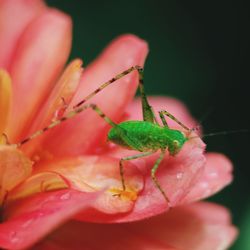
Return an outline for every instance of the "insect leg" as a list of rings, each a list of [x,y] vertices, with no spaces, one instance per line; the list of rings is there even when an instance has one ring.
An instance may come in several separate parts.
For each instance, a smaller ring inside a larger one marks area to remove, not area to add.
[[[121,179],[123,190],[126,190],[124,175],[124,171],[123,162],[126,161],[132,160],[140,158],[153,154],[155,152],[145,152],[143,153],[142,153],[135,155],[122,158],[121,158],[119,163],[120,169],[120,173]]]
[[[120,130],[122,129],[118,128],[118,125],[115,123],[109,118],[94,104],[87,104],[83,106],[75,109],[59,119],[53,122],[49,125],[40,130],[36,131],[35,133],[24,139],[20,142],[14,145],[17,147],[19,147],[26,143],[32,139],[33,139],[47,131],[57,126],[63,122],[71,118],[72,118],[83,111],[89,108],[91,108],[95,111],[108,123],[113,127],[117,127],[117,128],[121,134],[122,132],[122,131],[120,132]]]
[[[189,131],[191,131],[191,129],[190,129],[185,125],[178,120],[177,118],[167,111],[163,110],[159,112],[160,116],[162,120],[163,121],[162,117],[164,116],[162,115],[166,115],[167,116],[178,124],[185,129]],[[165,123],[163,122],[164,126],[166,124],[167,124],[165,120]]]
[[[72,108],[75,108],[80,107],[80,106],[91,98],[103,89],[105,88],[114,82],[125,76],[135,70],[137,70],[137,71],[139,75],[139,89],[141,96],[142,104],[143,116],[143,120],[158,124],[158,122],[152,108],[149,104],[145,93],[144,87],[144,83],[143,68],[137,65],[135,66],[133,66],[119,74],[114,77],[108,81],[104,83],[98,88],[91,93],[84,99],[78,103]]]
[[[147,98],[144,88],[144,72],[143,68],[139,66],[135,66],[139,74],[139,89],[141,97],[142,105],[143,116],[143,120],[146,121],[153,123],[155,123],[159,124],[157,120],[153,110],[151,106],[150,106],[148,101]]]
[[[99,87],[95,90],[92,92],[81,101],[74,106],[73,108],[75,109],[79,107],[94,96],[95,95],[103,89],[105,88],[116,81],[127,75],[133,71],[136,70],[138,71],[139,66],[133,66],[128,69],[120,73],[108,81],[104,83]]]
[[[104,83],[98,88],[87,96],[81,101],[74,106],[74,109],[64,116],[57,119],[51,122],[52,123],[42,129],[37,131],[17,144],[13,144],[14,146],[19,147],[24,144],[28,142],[32,139],[37,137],[41,135],[48,130],[58,125],[64,121],[69,119],[73,117],[87,108],[87,107],[83,106],[82,108],[82,105],[96,94],[109,85],[114,82],[135,70],[137,70],[139,74],[140,84],[140,91],[142,95],[142,99],[143,107],[144,118],[149,120],[158,123],[153,113],[152,109],[149,105],[144,91],[143,84],[143,68],[139,66],[133,66],[128,69],[115,76],[115,77]],[[106,118],[106,120],[110,120],[108,122],[113,126],[114,124],[110,119]]]
[[[170,201],[169,200],[167,196],[162,188],[155,175],[156,175],[156,172],[160,164],[163,159],[165,154],[165,150],[162,150],[160,155],[156,162],[155,163],[152,169],[151,170],[151,177],[154,183],[159,190],[161,192],[165,199],[168,204],[169,204]]]
[[[159,113],[159,117],[160,116],[162,122],[165,127],[169,127],[163,113],[162,112],[161,110]]]

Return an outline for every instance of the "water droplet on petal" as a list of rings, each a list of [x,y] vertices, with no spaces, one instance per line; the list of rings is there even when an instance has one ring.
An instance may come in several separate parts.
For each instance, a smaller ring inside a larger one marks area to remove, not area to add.
[[[35,220],[34,219],[30,219],[30,220],[25,221],[22,225],[23,228],[27,228],[30,224],[33,224],[31,223]]]
[[[60,199],[63,200],[68,200],[70,197],[70,193],[66,193],[62,195],[61,195]]]
[[[177,173],[176,177],[178,180],[182,179],[183,175],[183,172],[178,172],[180,173]]]
[[[10,231],[10,241],[13,243],[15,243],[19,241],[19,238],[17,236],[17,232],[16,231],[12,231],[11,233]]]
[[[212,178],[217,178],[218,177],[218,173],[217,172],[213,172],[209,174],[209,177]]]

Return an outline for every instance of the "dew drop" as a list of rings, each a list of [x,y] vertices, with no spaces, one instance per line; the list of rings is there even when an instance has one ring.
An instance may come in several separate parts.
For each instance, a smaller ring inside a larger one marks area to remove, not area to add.
[[[24,228],[26,228],[30,225],[31,225],[34,220],[35,219],[31,219],[26,221],[22,224],[23,229]]]
[[[70,193],[66,193],[60,196],[61,201],[62,200],[68,200],[70,197]]]
[[[10,241],[13,243],[15,243],[19,241],[19,239],[17,235],[17,232],[16,231],[12,231],[11,233],[10,231]]]
[[[177,173],[176,177],[178,180],[182,179],[183,175],[183,174],[184,173],[181,172]]]
[[[218,173],[217,172],[213,172],[209,174],[209,177],[212,178],[217,178],[218,177]]]

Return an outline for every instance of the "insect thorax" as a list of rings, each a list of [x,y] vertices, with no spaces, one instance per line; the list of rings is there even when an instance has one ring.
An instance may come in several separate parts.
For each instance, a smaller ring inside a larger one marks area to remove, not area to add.
[[[116,144],[129,149],[145,152],[150,151],[155,151],[159,149],[163,149],[168,148],[171,154],[176,154],[181,148],[184,143],[185,143],[186,139],[182,132],[164,127],[162,127],[156,124],[144,121],[128,121],[117,124],[118,128],[111,128],[108,135],[108,139]]]

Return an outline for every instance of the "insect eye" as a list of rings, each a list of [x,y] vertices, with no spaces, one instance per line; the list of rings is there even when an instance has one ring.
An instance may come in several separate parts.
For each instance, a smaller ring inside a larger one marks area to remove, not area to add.
[[[179,146],[179,141],[178,140],[174,140],[173,143],[176,148]]]

